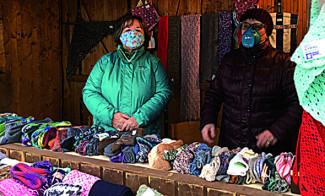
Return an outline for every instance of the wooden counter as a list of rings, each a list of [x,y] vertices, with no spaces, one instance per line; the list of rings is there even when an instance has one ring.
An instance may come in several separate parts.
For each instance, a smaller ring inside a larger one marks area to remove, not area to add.
[[[202,196],[210,196],[214,195],[227,196],[238,196],[247,195],[258,196],[281,195],[297,195],[290,192],[283,194],[278,194],[267,191],[261,189],[262,184],[246,185],[238,185],[215,181],[216,182],[210,182],[198,177],[178,173],[171,171],[165,171],[148,168],[146,164],[127,164],[110,162],[108,158],[104,156],[95,156],[91,157],[87,156],[82,156],[72,152],[64,153],[30,147],[26,147],[19,144],[8,144],[4,145],[0,145],[0,151],[8,155],[9,158],[15,159],[31,163],[39,161],[49,161],[56,167],[68,167],[72,169],[76,169],[89,174],[100,177],[102,179],[109,182],[129,186],[135,193],[141,184],[145,184],[165,195],[172,196],[185,196],[189,195]]]

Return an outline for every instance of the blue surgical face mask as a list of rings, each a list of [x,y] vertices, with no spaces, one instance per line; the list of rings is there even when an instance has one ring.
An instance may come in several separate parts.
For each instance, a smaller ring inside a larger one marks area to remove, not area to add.
[[[242,45],[245,47],[249,48],[259,45],[261,41],[261,37],[257,31],[252,28],[254,27],[250,26],[249,29],[246,30],[242,36]]]

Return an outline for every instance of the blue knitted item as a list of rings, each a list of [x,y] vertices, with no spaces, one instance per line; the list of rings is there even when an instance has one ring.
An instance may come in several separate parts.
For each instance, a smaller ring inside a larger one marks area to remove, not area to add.
[[[201,144],[197,149],[196,151],[194,160],[191,162],[189,166],[190,174],[195,176],[199,176],[204,165],[209,164],[211,160],[211,153],[212,149],[205,144]]]

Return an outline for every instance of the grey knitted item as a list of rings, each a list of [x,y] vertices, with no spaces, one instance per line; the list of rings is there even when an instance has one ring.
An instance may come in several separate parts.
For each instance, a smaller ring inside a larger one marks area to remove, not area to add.
[[[133,146],[127,146],[123,149],[122,150],[122,154],[123,152],[126,163],[134,163],[136,162],[135,147]]]
[[[180,121],[195,121],[200,119],[200,88],[199,79],[200,49],[200,15],[188,15],[186,16],[181,16],[181,77],[180,116]]]
[[[203,14],[201,18],[202,18],[202,23],[201,28],[202,26],[201,39],[202,37],[201,44],[201,75],[203,80],[211,81],[213,78],[213,76],[216,72],[218,64],[218,14],[216,13],[212,13],[210,14]]]

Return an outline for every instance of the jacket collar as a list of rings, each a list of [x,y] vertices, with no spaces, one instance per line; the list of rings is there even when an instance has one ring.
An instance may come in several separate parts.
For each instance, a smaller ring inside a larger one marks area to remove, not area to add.
[[[122,45],[118,45],[117,53],[124,63],[129,63],[134,64],[133,62],[139,59],[139,57],[143,55],[146,52],[144,46],[143,46],[137,50],[132,54],[128,52],[128,51],[124,49]]]
[[[246,56],[256,56],[258,58],[264,56],[270,52],[272,48],[272,47],[269,40],[266,40],[264,43],[259,45],[252,48],[248,48],[244,47],[241,43],[240,48],[241,52]]]

